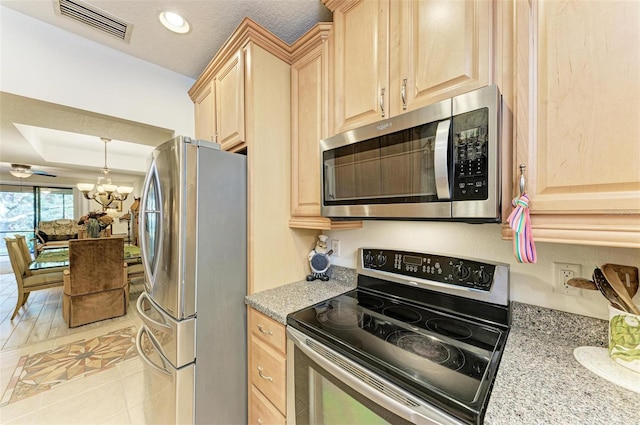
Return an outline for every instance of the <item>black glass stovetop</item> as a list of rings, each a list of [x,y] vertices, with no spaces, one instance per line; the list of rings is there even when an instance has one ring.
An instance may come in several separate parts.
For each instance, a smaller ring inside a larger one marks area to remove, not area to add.
[[[416,302],[360,287],[355,290],[291,314],[287,319],[288,324],[318,339],[327,345],[418,396],[426,398],[445,410],[471,423],[476,423],[486,403],[508,328],[490,324],[485,321],[458,315],[446,309],[435,308],[423,302]]]

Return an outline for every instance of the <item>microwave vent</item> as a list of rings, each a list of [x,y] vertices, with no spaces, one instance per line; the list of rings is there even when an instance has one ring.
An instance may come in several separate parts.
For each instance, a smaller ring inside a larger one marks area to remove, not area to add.
[[[124,41],[129,42],[133,25],[125,21],[91,5],[78,0],[53,0],[54,6],[54,11],[58,14],[75,20],[83,24]]]

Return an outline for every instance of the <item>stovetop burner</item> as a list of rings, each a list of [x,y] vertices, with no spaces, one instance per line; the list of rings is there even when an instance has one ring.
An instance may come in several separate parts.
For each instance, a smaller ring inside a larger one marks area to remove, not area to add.
[[[413,309],[407,307],[399,306],[391,306],[383,309],[382,314],[395,319],[399,320],[403,322],[412,324],[418,322],[422,319],[422,315],[417,311]]]
[[[362,327],[371,319],[368,315],[365,319],[363,311],[358,309],[355,305],[346,305],[337,300],[329,302],[326,309],[324,309],[317,314],[317,319],[320,323],[333,329],[343,330],[352,329],[357,329]]]
[[[423,254],[422,258],[399,251],[380,250],[377,256],[371,254],[365,259],[367,250],[361,248],[359,260],[365,264],[364,270],[368,275],[359,274],[357,289],[289,315],[287,319],[288,324],[411,393],[470,423],[480,423],[509,329],[509,306],[494,305],[493,301],[504,299],[505,282],[484,281],[486,277],[505,273],[499,266],[490,267],[481,263],[473,263],[470,271],[459,276],[475,276],[482,281],[480,285],[465,282],[465,298],[446,288],[440,291],[441,284],[433,291],[415,283],[423,281],[413,276],[432,273],[442,282],[450,285],[457,278],[455,266],[463,267],[463,261]],[[377,277],[397,269],[408,276],[409,285],[403,285]],[[367,262],[373,268],[372,261],[379,261],[382,273],[367,271]]]
[[[371,309],[376,309],[382,307],[384,304],[384,302],[374,297],[364,295],[358,299],[358,303],[361,307]]]
[[[427,328],[433,331],[452,338],[460,340],[470,338],[473,334],[471,329],[463,323],[454,320],[441,318],[427,320],[426,324]]]
[[[440,341],[433,337],[417,334],[413,332],[400,330],[393,333],[386,338],[387,342],[405,351],[402,355],[410,354],[415,355],[430,361],[444,366],[454,371],[460,369],[464,364],[464,354],[457,347],[448,345]]]

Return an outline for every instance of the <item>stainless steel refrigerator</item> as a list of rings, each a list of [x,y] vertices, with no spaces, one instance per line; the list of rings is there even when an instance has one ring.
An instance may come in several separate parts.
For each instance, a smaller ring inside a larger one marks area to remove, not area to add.
[[[221,151],[218,144],[178,137],[163,144],[153,151],[142,194],[139,222],[142,258],[146,275],[145,290],[136,303],[143,324],[137,335],[136,348],[144,363],[145,402],[143,406],[146,424],[247,424],[246,311],[244,302],[247,275],[246,268],[246,156]]]

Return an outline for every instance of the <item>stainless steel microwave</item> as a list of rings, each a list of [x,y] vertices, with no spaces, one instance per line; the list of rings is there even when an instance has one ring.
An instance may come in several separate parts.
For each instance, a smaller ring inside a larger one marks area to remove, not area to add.
[[[334,218],[430,219],[476,222],[500,222],[500,142],[501,96],[496,86],[488,86],[391,118],[321,140],[322,216]]]

